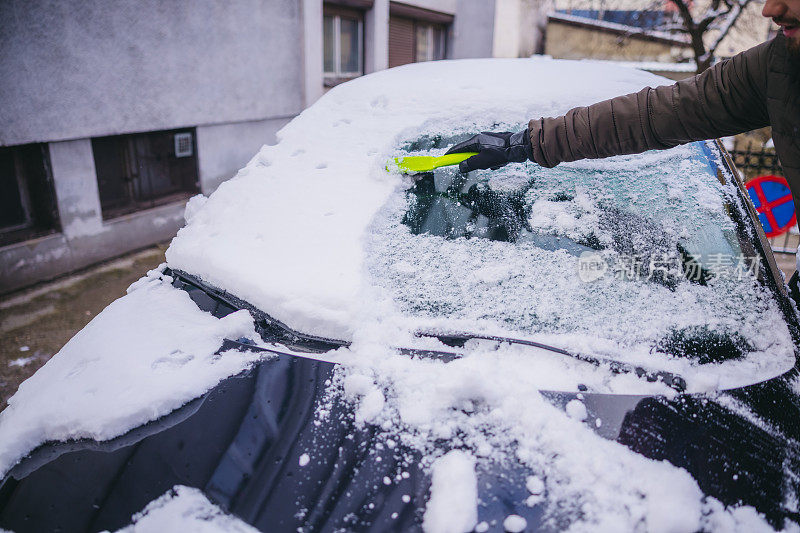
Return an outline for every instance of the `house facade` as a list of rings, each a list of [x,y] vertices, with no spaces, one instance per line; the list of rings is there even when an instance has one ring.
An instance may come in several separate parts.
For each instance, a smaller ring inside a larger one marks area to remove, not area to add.
[[[682,23],[674,3],[665,0],[554,0],[555,15],[548,26],[548,42],[550,38],[550,25],[555,26],[556,37],[553,44],[561,51],[569,45],[576,45],[587,58],[647,61],[677,61],[690,59],[693,54],[680,50],[680,43],[670,48],[667,41],[661,40],[662,47],[657,46],[661,36],[679,43],[684,36],[678,33],[664,34],[666,30]],[[745,7],[734,25],[724,36],[716,49],[716,57],[722,60],[756,45],[769,38],[772,26],[769,20],[760,15],[763,2],[750,2]],[[693,17],[700,18],[712,5],[712,0],[687,1]],[[719,38],[719,29],[712,25],[711,29],[703,35],[706,46],[710,46]],[[570,42],[562,44],[559,40],[566,28],[570,34]],[[575,20],[584,22],[583,30],[575,32]],[[618,35],[612,40],[615,29]]]
[[[190,195],[209,194],[246,164],[262,145],[275,142],[276,132],[330,87],[357,76],[406,63],[448,58],[528,56],[539,48],[546,17],[532,0],[265,0],[193,1],[123,0],[114,3],[80,0],[11,0],[0,2],[0,143],[0,295],[172,238],[183,222],[183,208]]]
[[[559,59],[595,59],[625,61],[645,61],[669,63],[688,59],[692,56],[688,39],[662,32],[649,30],[641,31],[631,26],[619,23],[593,19],[583,16],[566,13],[551,13],[548,17],[547,34],[545,53]]]

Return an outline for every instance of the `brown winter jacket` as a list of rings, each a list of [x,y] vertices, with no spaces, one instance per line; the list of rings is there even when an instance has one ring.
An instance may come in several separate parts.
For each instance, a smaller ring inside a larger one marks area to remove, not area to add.
[[[800,73],[789,70],[799,66],[790,64],[785,37],[781,34],[776,38],[737,55],[696,76],[671,85],[644,89],[640,92],[618,97],[586,107],[572,109],[561,117],[530,120],[529,128],[532,144],[532,159],[541,166],[552,167],[562,162],[642,152],[646,150],[668,148],[687,142],[731,135],[771,125],[775,148],[792,191],[795,205],[800,205]]]

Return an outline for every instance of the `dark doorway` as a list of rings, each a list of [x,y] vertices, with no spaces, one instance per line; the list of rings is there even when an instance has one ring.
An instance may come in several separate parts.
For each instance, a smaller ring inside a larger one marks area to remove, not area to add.
[[[17,242],[40,236],[58,230],[58,218],[48,152],[47,144],[29,144],[10,147],[0,147],[0,246]]]
[[[195,129],[186,129],[94,138],[92,144],[103,217],[109,219],[139,210],[157,206],[191,196],[199,191],[196,140]]]

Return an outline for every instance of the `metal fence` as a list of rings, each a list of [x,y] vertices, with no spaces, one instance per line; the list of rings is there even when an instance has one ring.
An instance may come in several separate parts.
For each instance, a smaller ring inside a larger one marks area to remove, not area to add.
[[[728,150],[736,166],[742,173],[745,182],[758,176],[769,175],[783,176],[783,171],[773,148],[762,148],[758,150]],[[795,224],[787,233],[769,239],[773,252],[794,255],[800,242],[800,232]]]
[[[773,149],[767,148],[762,148],[758,150],[729,150],[735,165],[742,173],[746,181],[759,176],[766,175],[774,175],[783,176],[783,172],[778,158]]]

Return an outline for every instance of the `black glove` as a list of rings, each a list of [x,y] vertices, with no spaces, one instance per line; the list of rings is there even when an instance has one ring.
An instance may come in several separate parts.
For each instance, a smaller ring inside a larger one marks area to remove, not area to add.
[[[479,153],[459,163],[459,170],[464,173],[478,169],[497,169],[511,162],[523,162],[527,160],[532,160],[532,150],[528,129],[516,133],[504,132],[483,132],[450,148],[446,153],[477,152]]]

